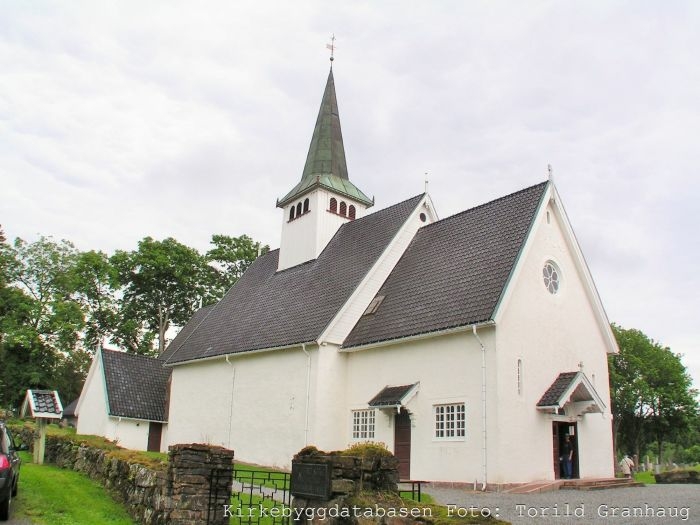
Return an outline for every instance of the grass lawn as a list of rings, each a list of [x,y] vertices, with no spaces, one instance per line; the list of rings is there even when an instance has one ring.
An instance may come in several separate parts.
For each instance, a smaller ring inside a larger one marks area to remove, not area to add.
[[[13,517],[28,519],[37,524],[56,525],[99,525],[103,524],[126,525],[133,525],[134,521],[128,515],[123,507],[115,502],[100,484],[75,471],[59,468],[52,465],[38,465],[31,463],[32,459],[30,454],[23,452],[18,496],[13,502]]]
[[[635,472],[634,476],[634,480],[646,484],[655,484],[656,482],[653,472],[645,471],[641,472]]]

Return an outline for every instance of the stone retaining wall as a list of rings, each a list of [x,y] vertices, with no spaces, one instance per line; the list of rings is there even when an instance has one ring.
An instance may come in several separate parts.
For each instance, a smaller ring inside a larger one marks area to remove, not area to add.
[[[229,520],[224,517],[224,505],[229,504],[232,486],[233,452],[224,448],[200,444],[183,444],[170,447],[167,466],[161,469],[153,468],[112,456],[109,451],[77,443],[66,437],[47,436],[45,461],[61,467],[79,471],[96,480],[111,491],[120,502],[124,503],[129,514],[144,525],[163,525],[228,524]],[[30,427],[15,428],[14,434],[26,444],[33,443],[33,432]],[[212,488],[212,482],[218,485]],[[212,477],[214,471],[219,473]]]

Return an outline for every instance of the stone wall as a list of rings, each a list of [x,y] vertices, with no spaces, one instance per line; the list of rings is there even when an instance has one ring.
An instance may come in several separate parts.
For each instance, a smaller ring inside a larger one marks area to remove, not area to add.
[[[234,452],[220,447],[198,444],[184,444],[170,447],[167,467],[152,468],[111,455],[109,451],[84,445],[65,437],[47,436],[45,461],[61,467],[79,471],[96,480],[111,491],[118,500],[124,503],[129,514],[144,525],[163,525],[228,524],[229,520],[224,517],[224,505],[230,504]],[[15,434],[24,444],[32,445],[33,429],[26,427],[13,429]]]
[[[700,472],[695,470],[675,470],[673,471],[668,471],[660,473],[654,475],[656,482],[660,484],[665,483],[669,483],[674,484],[678,483],[691,484],[696,484],[700,483]]]
[[[331,468],[331,497],[327,500],[294,496],[291,507],[305,517],[299,522],[311,525],[359,524],[382,524],[386,523],[405,524],[419,523],[410,519],[401,519],[389,520],[385,517],[357,518],[353,515],[349,517],[333,517],[345,514],[341,509],[351,509],[358,506],[362,507],[369,506],[373,508],[378,504],[397,508],[403,505],[399,497],[397,484],[399,480],[398,467],[398,460],[387,451],[369,449],[361,455],[349,455],[345,452],[322,452],[310,446],[299,452],[294,458],[294,463],[306,464],[328,464]]]

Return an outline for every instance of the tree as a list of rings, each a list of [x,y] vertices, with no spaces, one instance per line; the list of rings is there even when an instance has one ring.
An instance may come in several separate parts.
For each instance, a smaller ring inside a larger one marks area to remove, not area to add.
[[[88,348],[96,348],[102,346],[107,338],[114,335],[118,330],[119,325],[118,306],[116,294],[119,288],[119,277],[117,269],[111,263],[108,256],[102,252],[90,251],[79,253],[76,257],[70,276],[70,287],[76,301],[80,304],[85,317],[84,342]]]
[[[0,379],[4,387],[0,396],[5,404],[16,404],[26,388],[55,388],[60,381],[60,363],[71,355],[78,344],[83,326],[83,315],[79,304],[71,298],[70,276],[77,251],[68,241],[55,242],[50,238],[41,237],[37,242],[29,243],[17,238],[12,246],[5,243],[0,244],[0,255],[2,276],[0,284]],[[78,368],[72,372],[83,373]]]
[[[132,352],[145,353],[147,339],[157,337],[159,354],[165,347],[165,334],[171,324],[184,325],[192,315],[204,297],[208,296],[211,279],[211,270],[205,258],[194,249],[186,246],[171,238],[160,241],[147,237],[139,242],[138,249],[132,252],[117,251],[110,260],[116,268],[123,288],[123,297],[121,307],[121,320],[118,338]]]
[[[623,328],[613,325],[620,352],[609,357],[611,396],[616,448],[622,446],[640,455],[650,443],[654,443],[660,459],[665,441],[682,439],[685,433],[691,430],[693,422],[698,416],[697,392],[691,388],[692,381],[681,360],[681,356],[651,339],[639,330]]]
[[[269,246],[262,246],[246,235],[235,237],[218,234],[212,236],[211,244],[215,246],[206,253],[207,260],[215,262],[218,266],[214,268],[215,276],[215,282],[212,290],[217,300],[221,298],[235,283],[259,255],[269,252]]]

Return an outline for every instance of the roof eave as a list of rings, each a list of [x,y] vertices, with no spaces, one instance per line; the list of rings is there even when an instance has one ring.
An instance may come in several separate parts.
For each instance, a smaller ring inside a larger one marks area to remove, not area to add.
[[[341,347],[338,352],[348,353],[388,346],[435,337],[448,335],[465,332],[471,332],[473,326],[478,327],[495,326],[495,321],[490,319],[489,320],[481,321],[464,325],[431,331],[373,342],[346,347]]]

